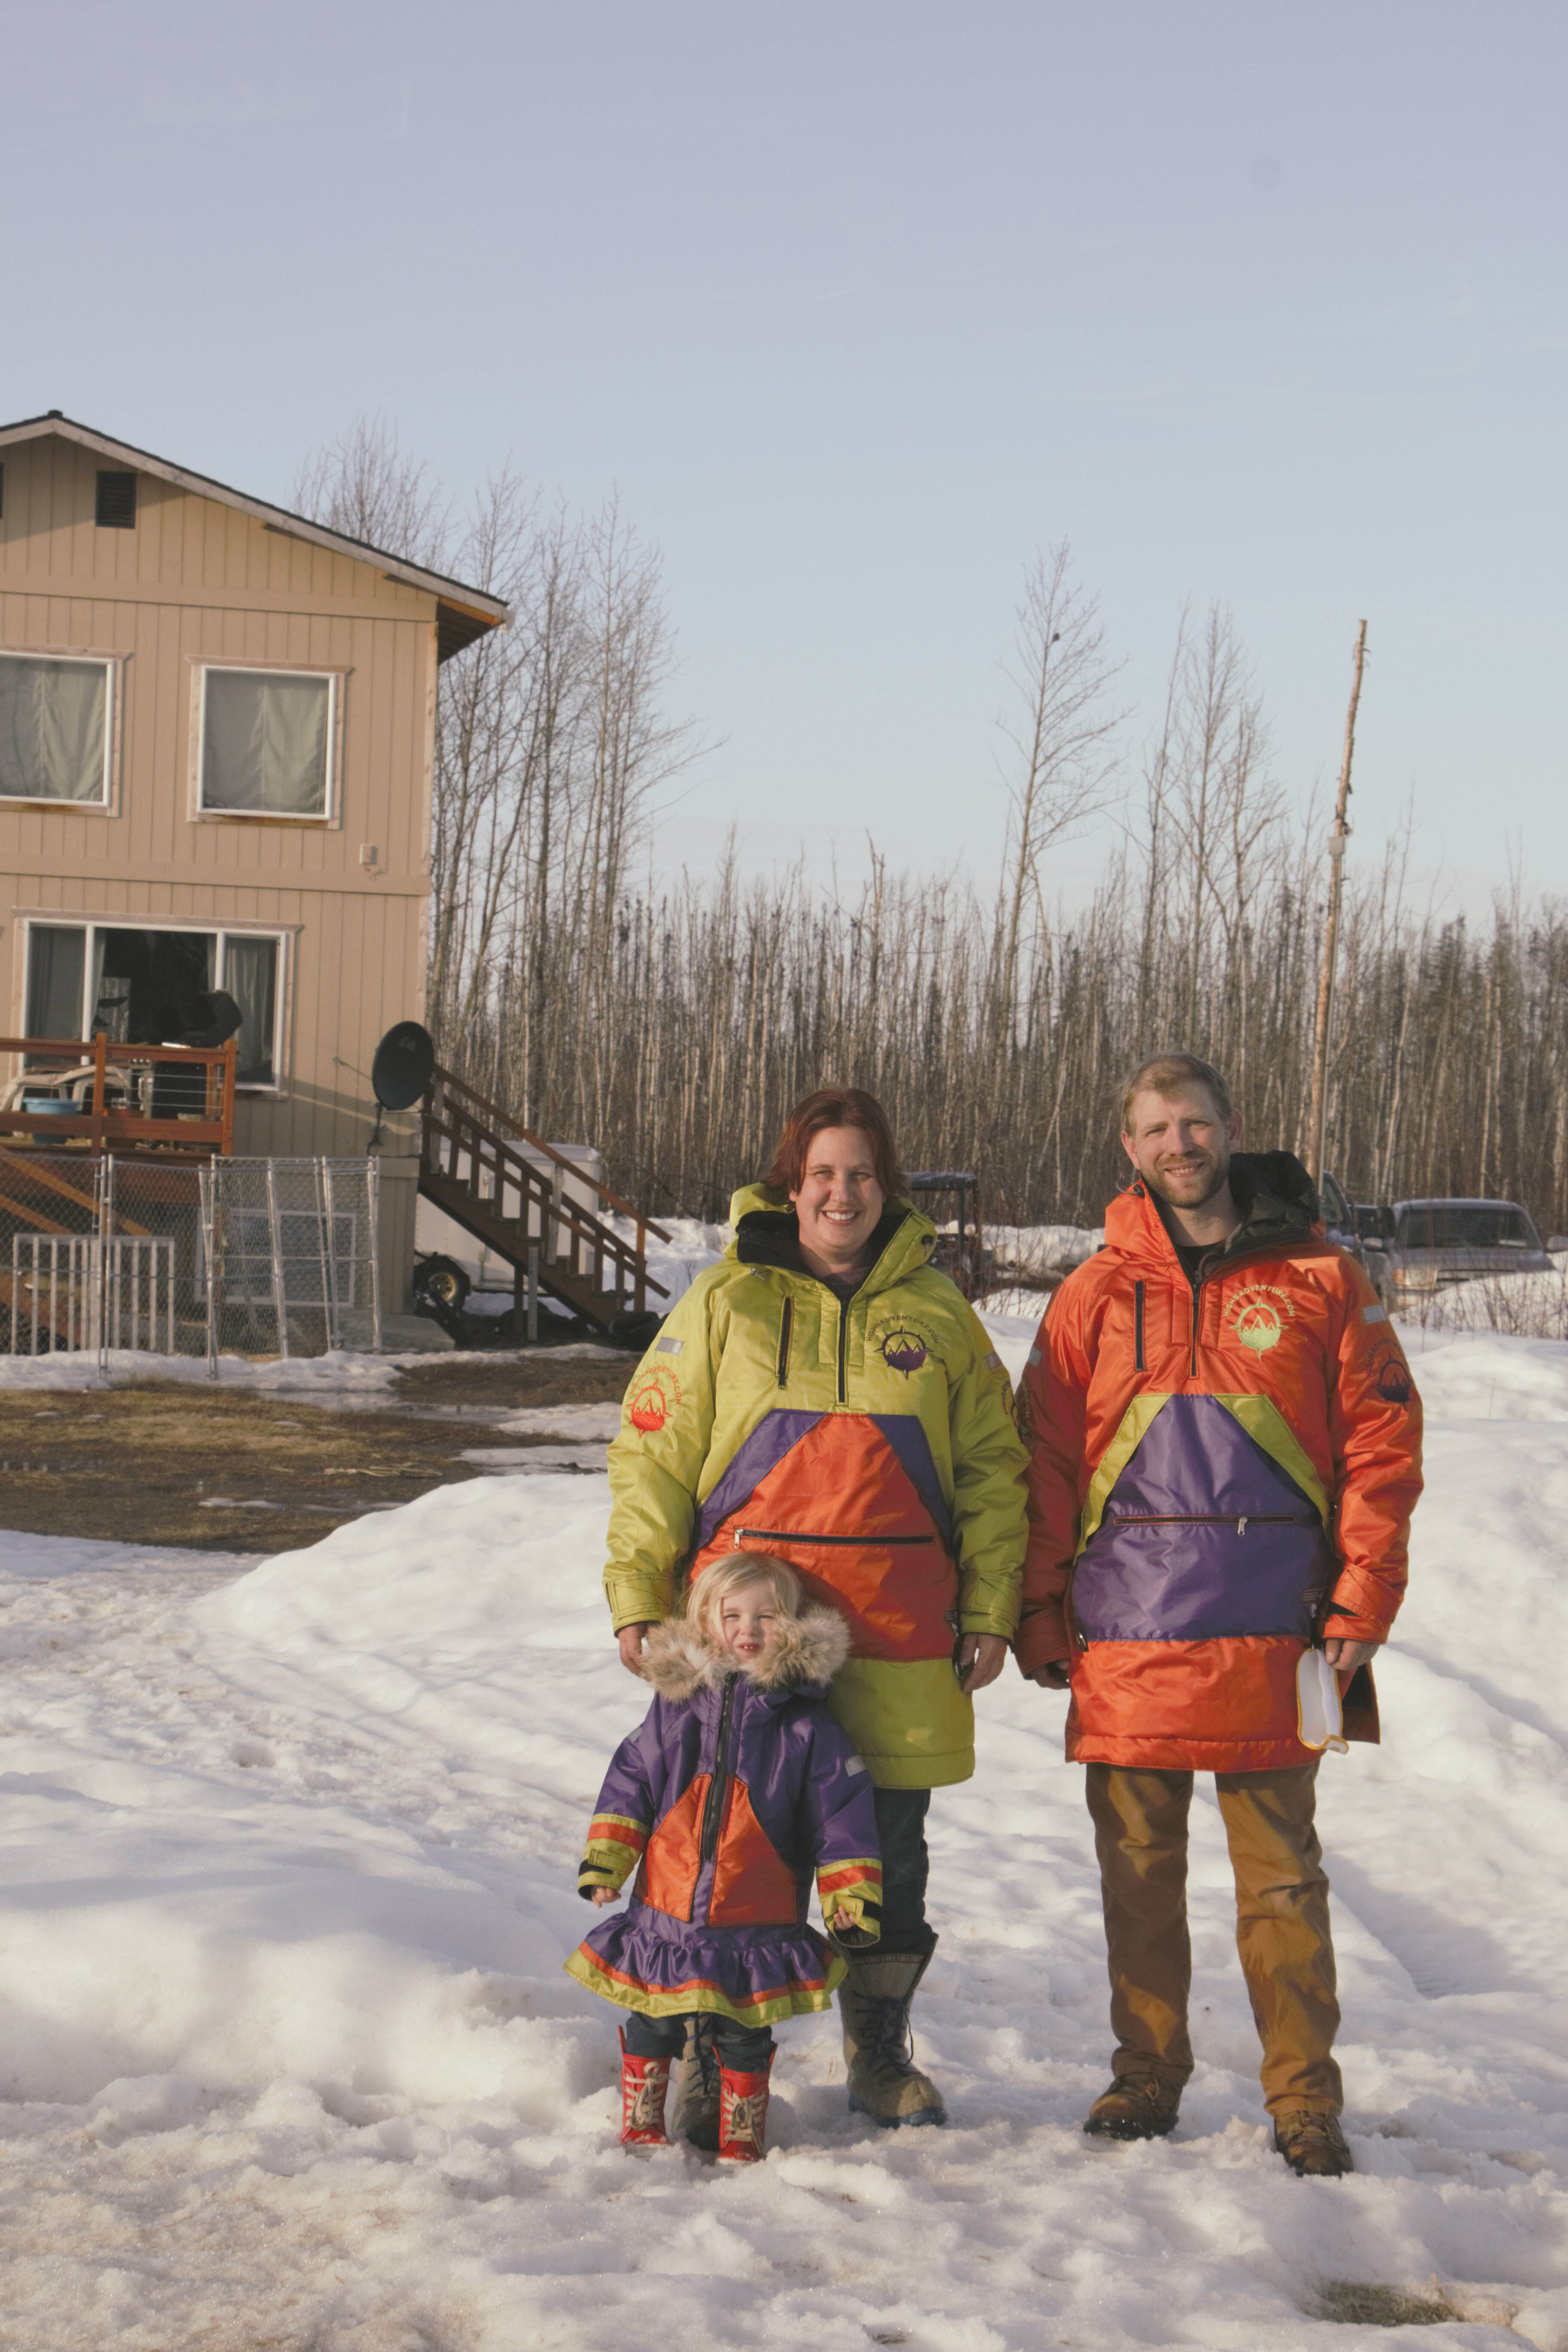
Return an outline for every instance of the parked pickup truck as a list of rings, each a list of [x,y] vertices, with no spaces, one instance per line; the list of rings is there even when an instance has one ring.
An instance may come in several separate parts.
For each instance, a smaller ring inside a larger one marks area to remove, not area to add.
[[[1529,1214],[1514,1202],[1480,1199],[1428,1199],[1396,1202],[1362,1222],[1362,1244],[1369,1272],[1386,1305],[1397,1307],[1457,1283],[1507,1275],[1553,1272],[1553,1265]]]

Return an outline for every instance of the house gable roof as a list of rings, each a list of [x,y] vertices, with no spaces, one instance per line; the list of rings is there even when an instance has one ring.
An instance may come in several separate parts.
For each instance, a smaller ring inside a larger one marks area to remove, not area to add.
[[[0,449],[52,435],[74,442],[130,470],[148,473],[183,490],[216,500],[252,516],[267,529],[377,566],[389,579],[431,593],[437,600],[437,657],[443,661],[491,629],[505,625],[510,616],[507,604],[487,593],[434,572],[98,431],[54,410],[46,415],[0,425]]]

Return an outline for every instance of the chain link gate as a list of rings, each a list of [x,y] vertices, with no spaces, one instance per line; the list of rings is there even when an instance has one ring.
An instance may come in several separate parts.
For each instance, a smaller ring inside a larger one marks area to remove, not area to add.
[[[381,1326],[376,1251],[379,1203],[379,1161],[366,1159],[217,1160],[201,1172],[202,1253],[207,1307],[207,1356],[216,1378],[217,1356],[226,1349],[245,1353],[312,1356],[341,1348],[380,1350]]]

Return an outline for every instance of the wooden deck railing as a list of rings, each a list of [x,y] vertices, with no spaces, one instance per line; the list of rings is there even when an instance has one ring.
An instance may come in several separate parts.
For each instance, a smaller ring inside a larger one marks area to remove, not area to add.
[[[212,1049],[112,1043],[100,1034],[89,1042],[0,1036],[0,1055],[20,1057],[22,1066],[0,1081],[0,1132],[12,1149],[81,1147],[92,1152],[154,1146],[204,1155],[230,1156],[233,1146],[237,1041]],[[29,1110],[22,1107],[27,1095],[72,1103],[70,1110]]]

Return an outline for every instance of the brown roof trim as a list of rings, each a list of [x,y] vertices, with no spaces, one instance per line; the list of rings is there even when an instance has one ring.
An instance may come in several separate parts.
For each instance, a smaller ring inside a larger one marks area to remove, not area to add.
[[[0,448],[54,434],[105,457],[124,461],[182,489],[214,498],[258,520],[267,527],[335,552],[376,563],[389,578],[433,593],[442,603],[441,633],[454,651],[493,627],[506,625],[510,614],[507,604],[488,593],[412,562],[113,437],[53,410],[46,415],[0,425]]]

